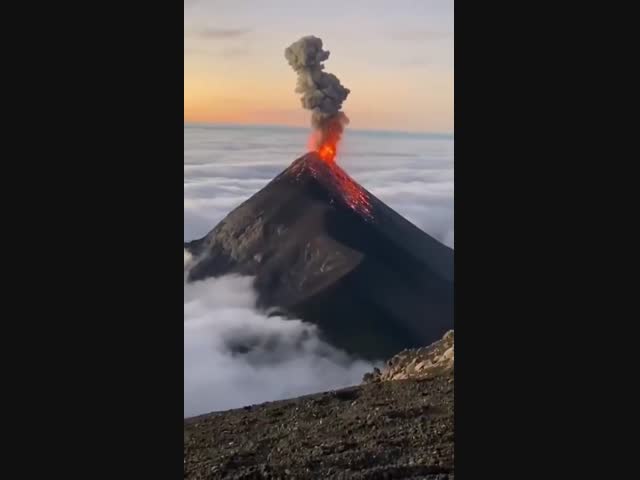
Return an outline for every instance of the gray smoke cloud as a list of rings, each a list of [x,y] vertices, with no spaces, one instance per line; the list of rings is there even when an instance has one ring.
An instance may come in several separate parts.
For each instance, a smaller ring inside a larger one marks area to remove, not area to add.
[[[312,111],[311,124],[320,134],[317,139],[318,145],[331,136],[335,141],[339,140],[345,126],[349,121],[346,115],[341,110],[342,104],[351,91],[344,87],[335,75],[324,72],[323,62],[328,59],[330,52],[323,49],[323,43],[320,38],[313,36],[305,36],[295,42],[285,49],[285,57],[298,76],[295,92],[302,94],[301,103],[304,108]]]

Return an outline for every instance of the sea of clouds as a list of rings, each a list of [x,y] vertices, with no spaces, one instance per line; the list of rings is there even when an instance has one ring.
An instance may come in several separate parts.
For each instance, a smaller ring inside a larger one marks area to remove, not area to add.
[[[227,276],[193,283],[185,283],[184,290],[184,386],[185,416],[189,416],[305,394],[359,383],[363,374],[372,369],[372,364],[354,359],[322,342],[315,327],[300,321],[267,316],[254,308],[255,298],[251,278]],[[248,198],[304,153],[309,131],[302,129],[248,127],[219,127],[184,126],[184,241],[202,237],[232,209]],[[453,248],[454,235],[453,226],[453,137],[409,134],[360,132],[347,130],[337,161],[357,182],[426,232]],[[192,260],[185,250],[185,273]]]

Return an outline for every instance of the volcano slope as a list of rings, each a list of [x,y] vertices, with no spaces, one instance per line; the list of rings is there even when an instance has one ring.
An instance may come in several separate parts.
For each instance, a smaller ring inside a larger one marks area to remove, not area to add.
[[[354,355],[368,359],[387,358],[400,350],[430,344],[453,327],[453,251],[413,225],[351,179],[337,164],[324,161],[313,151],[299,158],[261,190],[234,210],[203,238],[185,244],[185,249],[194,257],[187,277],[189,282],[231,273],[254,276],[259,308],[266,310],[277,309],[279,314],[298,318],[316,325],[329,343]]]
[[[384,369],[366,375],[365,383],[355,387],[194,417],[184,421],[184,478],[193,479],[329,479],[413,479],[454,480],[454,397],[453,332],[448,332],[444,338],[428,347],[404,351],[390,359]]]

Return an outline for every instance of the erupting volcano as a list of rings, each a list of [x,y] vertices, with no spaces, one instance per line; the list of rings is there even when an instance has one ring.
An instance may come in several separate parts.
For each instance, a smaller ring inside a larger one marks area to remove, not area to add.
[[[307,147],[326,163],[333,178],[333,182],[346,204],[366,217],[371,218],[371,208],[366,192],[335,164],[338,147],[345,126],[349,121],[347,116],[341,110],[342,104],[351,91],[343,86],[335,75],[326,73],[322,62],[329,58],[330,52],[323,50],[323,43],[320,38],[313,36],[305,36],[288,47],[285,51],[285,57],[298,75],[296,92],[302,94],[301,103],[303,107],[312,111],[311,122],[313,129]],[[314,175],[318,175],[317,170],[309,169]]]
[[[453,327],[453,251],[406,220],[349,177],[335,162],[340,139],[348,120],[341,107],[349,92],[334,75],[325,73],[322,63],[330,54],[322,49],[322,39],[310,36],[301,39],[286,49],[285,56],[298,75],[297,92],[302,94],[302,107],[312,110],[312,133],[310,139],[310,152],[296,160],[266,186],[234,210],[203,238],[184,244],[194,258],[187,276],[190,282],[231,273],[255,276],[254,286],[258,294],[258,308],[303,320],[317,325],[324,339],[335,346],[355,355],[370,359],[387,358],[403,349],[431,344]]]
[[[368,193],[359,185],[342,169],[331,159],[324,158],[320,150],[319,152],[311,152],[292,164],[290,168],[292,173],[299,179],[306,175],[310,175],[319,180],[326,185],[332,190],[332,197],[331,202],[334,202],[336,197],[340,198],[344,204],[362,216],[364,220],[368,221],[372,219],[372,211]],[[320,164],[314,158],[319,158],[324,163]],[[300,161],[306,158],[308,161]]]
[[[323,50],[323,43],[320,38],[313,36],[306,36],[295,42],[285,50],[285,56],[291,66],[298,75],[296,92],[302,94],[301,103],[304,109],[312,110],[311,123],[314,130],[310,138],[310,149],[315,150],[324,161],[328,163],[335,162],[338,144],[345,126],[349,121],[346,115],[341,110],[343,102],[351,91],[344,87],[335,75],[324,72],[324,66],[322,62],[328,59],[330,52]]]
[[[324,339],[333,345],[357,356],[370,359],[384,359],[405,348],[418,347],[435,341],[453,326],[453,251],[406,220],[354,181],[334,162],[327,162],[316,152],[310,152],[295,161],[267,185],[230,213],[206,237],[184,244],[193,257],[188,282],[232,273],[255,276],[254,286],[258,294],[258,308],[307,321],[318,326]]]

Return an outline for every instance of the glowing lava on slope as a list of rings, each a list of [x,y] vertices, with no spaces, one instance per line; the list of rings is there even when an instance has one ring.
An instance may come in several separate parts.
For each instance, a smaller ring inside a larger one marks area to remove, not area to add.
[[[343,170],[336,162],[337,148],[337,144],[340,139],[340,132],[330,132],[323,134],[316,132],[312,133],[309,142],[309,147],[322,161],[321,165],[326,168],[318,168],[311,162],[307,164],[307,168],[315,178],[324,180],[334,187],[333,189],[351,209],[359,213],[367,220],[373,220],[372,209],[368,193]]]
[[[328,163],[332,174],[341,193],[344,200],[350,208],[359,213],[367,220],[373,220],[372,209],[368,194],[362,187],[358,184],[341,168],[333,161]],[[322,157],[322,152],[318,154]]]

